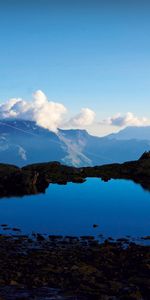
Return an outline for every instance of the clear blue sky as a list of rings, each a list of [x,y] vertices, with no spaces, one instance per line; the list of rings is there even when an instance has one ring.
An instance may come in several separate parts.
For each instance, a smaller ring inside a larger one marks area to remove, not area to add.
[[[12,97],[21,97],[29,99],[35,90],[41,89],[52,99],[63,103],[73,112],[78,112],[81,107],[89,107],[97,112],[97,119],[105,118],[119,112],[123,113],[130,111],[138,115],[150,117],[150,1],[106,0],[78,0],[18,0],[0,0],[0,102]]]

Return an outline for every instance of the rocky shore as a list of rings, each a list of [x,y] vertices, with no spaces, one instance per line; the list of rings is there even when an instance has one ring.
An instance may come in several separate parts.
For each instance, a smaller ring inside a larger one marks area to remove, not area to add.
[[[128,238],[123,238],[116,241],[109,237],[106,241],[95,240],[93,236],[72,237],[52,236],[45,237],[38,233],[30,236],[22,235],[19,229],[13,227],[12,234],[0,234],[0,300],[52,300],[56,299],[69,300],[140,300],[150,300],[150,246],[140,244],[136,244]],[[12,165],[0,164],[0,197],[22,196],[26,194],[33,194],[44,193],[49,184],[67,184],[67,182],[83,183],[87,177],[97,177],[105,181],[112,179],[129,179],[139,184],[145,189],[150,190],[150,153],[145,152],[137,161],[128,162],[121,164],[113,164],[101,166],[78,168],[63,165],[58,162],[52,162],[29,165],[21,168]],[[148,236],[142,239],[149,242],[150,237]],[[6,224],[2,224],[3,229],[7,228]],[[97,225],[93,224],[94,229]]]
[[[135,300],[149,300],[150,294],[150,246],[144,246],[135,244],[127,239],[121,239],[114,241],[110,238],[101,243],[96,240],[92,236],[72,237],[53,236],[45,237],[39,234],[34,234],[33,236],[19,235],[0,235],[0,300],[22,300],[33,299],[38,300],[61,299],[80,300],[78,299],[120,300],[130,299]]]
[[[45,192],[45,191],[49,184],[53,183],[62,184],[67,184],[67,182],[83,183],[87,177],[96,177],[100,178],[105,181],[107,181],[112,178],[115,179],[127,179],[132,180],[137,183],[141,185],[145,189],[150,190],[150,153],[146,152],[136,161],[126,162],[122,164],[112,164],[100,166],[90,167],[77,168],[63,165],[58,162],[41,163],[30,165],[20,168],[16,166],[4,164],[0,164],[0,197],[19,196],[27,194],[33,194]]]

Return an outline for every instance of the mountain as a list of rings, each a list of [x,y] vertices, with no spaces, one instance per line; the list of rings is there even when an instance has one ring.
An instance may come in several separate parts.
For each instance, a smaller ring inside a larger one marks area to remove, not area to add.
[[[139,140],[150,140],[150,126],[139,126],[141,127],[133,126],[129,126],[122,130],[117,133],[110,134],[108,137],[111,139],[124,140],[136,139]]]
[[[96,137],[91,135],[85,130],[65,130],[59,129],[57,133],[52,132],[37,125],[34,121],[18,120],[12,120],[9,119],[0,121],[0,162],[18,165],[21,166],[32,163],[54,161],[59,161],[68,165],[81,166],[89,166],[98,165],[116,162],[120,163],[125,161],[138,159],[138,158],[144,151],[148,151],[150,148],[150,138],[148,138],[148,133],[149,127],[127,128],[116,134],[112,134],[104,137]],[[139,134],[134,134],[137,130],[139,130]],[[141,133],[141,139],[136,137],[140,135]],[[129,138],[126,132],[129,132]],[[141,132],[142,129],[143,135]]]
[[[36,125],[35,123],[30,121],[16,120],[17,121],[11,120],[4,120],[0,122],[0,161],[3,162],[11,163],[21,166],[27,163],[38,162],[43,161],[56,160],[61,161],[65,155],[65,153],[61,146],[61,142],[56,134]]]

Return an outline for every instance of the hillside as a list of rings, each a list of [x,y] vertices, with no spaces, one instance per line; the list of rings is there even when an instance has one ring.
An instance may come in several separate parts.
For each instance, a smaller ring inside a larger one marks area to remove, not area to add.
[[[33,163],[52,161],[58,161],[65,164],[78,167],[83,166],[90,166],[106,164],[115,162],[120,163],[129,160],[137,159],[144,151],[148,151],[150,147],[150,141],[143,139],[135,139],[133,134],[131,139],[119,138],[118,139],[119,133],[102,137],[96,137],[89,134],[84,130],[61,130],[59,129],[57,133],[52,132],[48,130],[38,126],[33,121],[17,120],[7,120],[1,120],[0,125],[0,161],[3,163],[14,164],[20,166]],[[143,132],[143,138],[145,135],[148,137],[144,132],[148,132],[149,127],[142,127]],[[127,132],[133,129],[131,128],[127,129]],[[119,136],[122,136],[121,131]]]
[[[28,165],[22,168],[12,165],[0,164],[0,197],[30,194],[37,194],[42,192],[44,193],[49,184],[53,183],[62,184],[66,184],[69,182],[79,183],[83,183],[88,177],[95,177],[100,178],[105,181],[112,179],[127,179],[132,180],[137,183],[141,185],[145,189],[150,190],[150,152],[145,152],[138,160],[134,161],[126,162],[122,164],[117,163],[99,166],[91,167],[85,167],[79,168],[63,165],[58,162],[51,162],[34,164]]]

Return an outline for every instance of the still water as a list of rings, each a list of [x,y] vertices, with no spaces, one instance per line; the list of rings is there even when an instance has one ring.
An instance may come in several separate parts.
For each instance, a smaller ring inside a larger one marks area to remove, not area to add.
[[[104,182],[97,178],[92,178],[81,184],[68,183],[67,185],[63,185],[51,184],[44,194],[35,195],[18,198],[0,199],[0,224],[6,223],[10,227],[17,227],[21,229],[23,233],[27,233],[38,232],[43,234],[76,235],[97,235],[102,234],[106,237],[110,236],[115,238],[129,235],[133,237],[144,236],[150,234],[150,193],[143,190],[141,186],[136,184],[131,181],[123,180],[111,180],[108,182]],[[93,224],[98,224],[99,226],[93,229]]]

